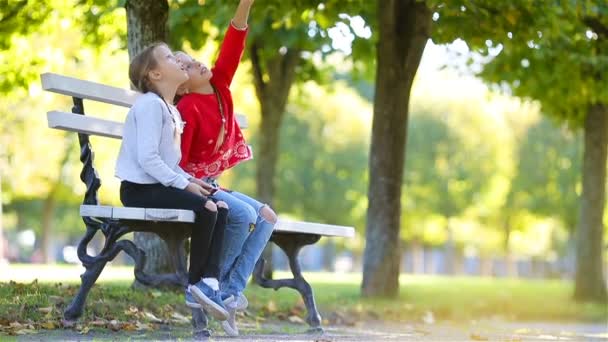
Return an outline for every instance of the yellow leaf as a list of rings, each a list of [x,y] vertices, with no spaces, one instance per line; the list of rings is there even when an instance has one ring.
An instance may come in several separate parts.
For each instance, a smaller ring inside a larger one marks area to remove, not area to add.
[[[19,335],[32,334],[36,333],[36,330],[30,329],[20,329],[14,332]]]
[[[276,305],[274,301],[271,300],[267,303],[266,308],[269,313],[272,313],[277,311],[277,309]]]
[[[473,333],[469,335],[472,340],[481,341],[486,341],[489,339],[486,337],[484,337],[480,335]]]
[[[50,330],[56,329],[55,323],[50,321],[48,322],[42,323],[41,326],[42,328]]]
[[[137,326],[135,324],[131,323],[125,323],[122,327],[123,330],[129,331],[133,331],[137,330]]]
[[[90,328],[87,326],[83,327],[79,332],[81,334],[87,334],[89,332]]]

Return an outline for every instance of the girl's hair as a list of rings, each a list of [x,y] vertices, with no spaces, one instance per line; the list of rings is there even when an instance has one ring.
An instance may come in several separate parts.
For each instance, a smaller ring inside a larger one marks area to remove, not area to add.
[[[158,63],[154,54],[155,49],[160,46],[168,46],[162,42],[156,42],[146,47],[132,59],[129,68],[129,77],[132,84],[136,89],[143,93],[150,92],[156,92],[151,82],[148,77],[148,73],[152,70],[157,67]]]

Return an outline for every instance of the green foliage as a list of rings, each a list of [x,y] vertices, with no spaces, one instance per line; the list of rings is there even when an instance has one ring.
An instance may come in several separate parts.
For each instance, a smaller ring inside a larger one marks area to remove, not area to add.
[[[355,33],[350,25],[348,13],[357,14],[363,2],[359,0],[341,1],[295,1],[259,0],[254,3],[249,19],[250,28],[248,44],[257,43],[262,70],[279,54],[283,54],[288,50],[298,51],[302,57],[297,70],[297,78],[302,81],[315,80],[327,83],[331,68],[324,62],[327,56],[336,51],[328,34],[329,29],[340,23],[356,37]],[[182,47],[187,43],[193,50],[199,50],[210,38],[218,42],[233,15],[237,4],[230,6],[222,1],[205,1],[185,0],[172,2],[169,19],[171,42],[176,49]],[[365,55],[365,62],[370,62],[371,40],[364,39],[357,47],[357,53],[349,57],[362,62]],[[355,63],[356,66],[362,67],[361,63]]]
[[[35,32],[51,13],[53,5],[57,3],[41,0],[36,0],[32,1],[22,0],[17,1],[11,0],[0,0],[0,7],[2,10],[0,13],[0,51],[0,94],[10,92],[14,87],[26,88],[28,83],[36,76],[32,70],[32,66],[37,66],[43,62],[41,57],[31,53],[34,48],[24,37]],[[19,58],[14,58],[10,50],[17,51]]]
[[[354,226],[358,229],[362,229],[364,225],[367,185],[367,161],[369,134],[367,130],[371,105],[342,84],[335,85],[335,92],[330,92],[309,82],[297,93],[288,109],[289,115],[285,119],[281,133],[281,150],[277,170],[277,192],[275,196],[274,207],[280,214],[303,220]],[[231,171],[228,180],[231,187],[243,192],[253,194],[255,189],[254,163],[245,163]],[[324,106],[319,107],[310,102],[309,98],[324,98]],[[255,145],[258,140],[258,131],[248,141]]]
[[[414,107],[410,117],[406,159],[403,196],[404,210],[403,220],[411,234],[422,238],[427,230],[423,224],[430,216],[439,215],[445,219],[464,215],[466,210],[473,208],[487,198],[486,194],[496,186],[494,180],[504,172],[504,164],[501,160],[501,153],[505,143],[503,135],[496,132],[500,127],[483,113],[480,101],[473,98],[467,98],[457,102],[444,101],[442,105],[431,105],[427,107]]]
[[[603,76],[608,70],[608,5],[603,1],[567,1],[557,2],[552,0],[534,1],[519,0],[506,2],[461,0],[447,5],[440,1],[431,1],[436,7],[434,40],[438,42],[448,42],[458,38],[464,39],[472,50],[486,56],[489,61],[479,75],[484,79],[495,84],[501,83],[508,84],[514,95],[535,98],[542,103],[544,112],[574,126],[580,125],[590,105],[608,102],[608,84]]]
[[[582,138],[580,133],[573,133],[563,127],[557,127],[548,120],[541,120],[529,129],[524,140],[519,147],[517,172],[512,184],[510,196],[514,196],[512,205],[517,208],[525,208],[538,215],[558,217],[570,231],[574,230],[577,219],[579,199],[581,187],[579,174],[582,158]]]

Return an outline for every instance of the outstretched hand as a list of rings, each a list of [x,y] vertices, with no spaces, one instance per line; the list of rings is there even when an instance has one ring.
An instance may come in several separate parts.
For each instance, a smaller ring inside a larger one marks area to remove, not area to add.
[[[239,4],[236,10],[232,23],[237,29],[247,29],[247,23],[250,9],[254,1],[255,0],[240,0]]]

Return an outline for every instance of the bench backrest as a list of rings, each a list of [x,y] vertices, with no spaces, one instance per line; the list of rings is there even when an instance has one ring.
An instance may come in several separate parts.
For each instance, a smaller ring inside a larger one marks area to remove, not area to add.
[[[115,87],[93,82],[65,76],[53,73],[43,73],[41,77],[42,86],[44,90],[82,99],[95,101],[129,108],[141,93],[134,91]],[[47,119],[49,127],[59,129],[92,135],[121,139],[123,123],[115,121],[98,118],[88,115],[82,115],[55,110],[47,112]],[[247,120],[245,116],[241,114],[237,114],[237,122],[242,129],[247,128]]]

